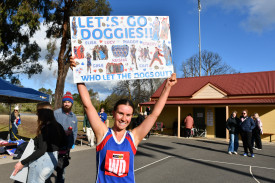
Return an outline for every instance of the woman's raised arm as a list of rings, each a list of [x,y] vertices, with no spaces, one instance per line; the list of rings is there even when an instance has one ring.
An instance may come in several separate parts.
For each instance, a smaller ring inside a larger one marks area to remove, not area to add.
[[[78,91],[84,107],[84,109],[86,113],[92,128],[95,134],[96,138],[100,141],[108,130],[107,126],[101,121],[96,110],[93,105],[91,101],[89,93],[84,83],[78,83],[77,86]],[[75,61],[73,57],[72,58],[71,56],[70,61],[71,68],[76,66]]]
[[[176,75],[174,72],[168,80],[167,78],[167,80],[160,97],[159,98],[159,99],[154,106],[152,113],[140,124],[137,128],[133,129],[132,133],[133,133],[136,145],[138,145],[141,141],[148,133],[151,129],[164,107],[170,92],[171,88],[177,83]]]

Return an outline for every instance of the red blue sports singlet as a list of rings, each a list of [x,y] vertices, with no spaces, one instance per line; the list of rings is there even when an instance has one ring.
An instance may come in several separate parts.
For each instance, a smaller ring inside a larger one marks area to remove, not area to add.
[[[123,137],[120,142],[117,141],[111,128],[110,127],[108,131],[101,142],[96,148],[97,154],[96,153],[97,165],[97,176],[96,183],[108,183],[112,182],[119,183],[135,183],[134,170],[134,157],[136,153],[136,147],[135,147],[132,134],[128,131],[126,131]]]

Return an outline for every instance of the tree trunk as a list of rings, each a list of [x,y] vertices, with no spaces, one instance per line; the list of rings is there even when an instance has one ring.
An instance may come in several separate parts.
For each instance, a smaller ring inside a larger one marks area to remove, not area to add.
[[[127,84],[127,88],[128,92],[129,100],[132,100],[131,92],[130,85],[130,81],[129,80],[124,82],[128,83]]]
[[[141,86],[141,81],[139,78],[137,81],[137,102],[140,103],[141,101],[141,93],[142,95]]]
[[[57,109],[61,107],[62,105],[62,99],[64,91],[65,81],[69,67],[69,62],[65,61],[68,59],[69,59],[65,53],[67,45],[68,37],[68,24],[69,19],[68,12],[66,11],[64,11],[64,16],[62,28],[62,37],[60,50],[58,58],[58,73],[56,86],[55,93],[55,103],[54,108]]]
[[[153,79],[149,79],[150,87],[150,98],[152,96],[154,92],[154,88]]]
[[[64,91],[65,83],[65,81],[69,67],[69,66],[68,62],[66,65],[64,65],[62,69],[58,69],[58,74],[56,86],[55,93],[55,104],[54,108],[57,109],[61,107],[62,105],[62,99]]]

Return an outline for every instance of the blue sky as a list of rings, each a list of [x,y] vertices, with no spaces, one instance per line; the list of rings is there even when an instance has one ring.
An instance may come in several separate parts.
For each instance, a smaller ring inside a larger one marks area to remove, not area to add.
[[[273,21],[269,24],[264,23],[266,17],[262,15],[270,6],[275,7],[270,4],[270,1],[263,0],[266,6],[257,3],[257,1],[233,1],[229,2],[220,0],[201,0],[202,9],[201,12],[201,49],[218,53],[226,63],[240,72],[256,72],[261,71],[274,70],[275,66],[275,48],[274,44],[275,40],[274,32],[275,20],[275,12],[270,15],[266,14],[266,16],[273,16]],[[178,76],[182,77],[181,64],[193,55],[199,52],[198,43],[199,45],[198,28],[198,0],[172,0],[168,1],[148,0],[131,1],[127,0],[110,0],[113,10],[112,15],[167,15],[170,17],[172,44],[173,58]]]
[[[274,9],[275,5],[275,1],[267,0],[233,0],[229,1],[219,0],[201,0],[201,49],[211,51],[219,54],[224,62],[232,67],[237,71],[243,73],[275,70],[275,13]],[[176,71],[178,77],[182,77],[182,62],[199,52],[198,21],[198,4],[197,0],[171,0],[167,1],[153,0],[109,0],[113,10],[111,15],[140,15],[163,16],[169,16],[172,41],[172,46],[173,60]],[[20,76],[21,81],[24,86],[36,89],[43,88],[55,90],[56,78],[56,67],[55,63],[50,71],[45,64],[42,74],[35,76],[28,80],[25,76]],[[100,99],[103,100],[109,95],[114,85],[104,82],[99,84],[89,84],[88,86],[99,92]],[[75,85],[72,82],[72,72],[69,72],[66,82],[64,92],[68,90],[73,93],[77,92]],[[45,44],[40,41],[41,47],[45,52]],[[45,63],[43,55],[40,62]],[[37,37],[41,38],[42,31]],[[47,82],[42,78],[48,78]]]

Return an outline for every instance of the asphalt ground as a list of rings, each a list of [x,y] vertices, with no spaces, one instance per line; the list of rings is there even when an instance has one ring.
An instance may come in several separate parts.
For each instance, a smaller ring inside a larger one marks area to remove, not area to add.
[[[255,158],[242,156],[243,152],[242,144],[240,141],[240,147],[238,151],[238,155],[227,155],[228,141],[218,139],[196,138],[181,138],[162,136],[152,136],[140,144],[135,159],[135,179],[137,183],[178,183],[182,182],[197,183],[204,182],[219,183],[236,183],[240,182],[249,183],[266,183],[275,182],[275,143],[263,142],[263,150],[259,151],[254,150]],[[69,166],[66,170],[66,183],[80,183],[95,182],[96,174],[96,153],[95,148],[91,148],[85,145],[81,146],[77,146],[75,150],[70,154],[72,158]],[[16,162],[15,160],[10,161],[2,164],[0,158],[0,182],[6,183],[13,182],[9,177]],[[55,179],[54,174],[51,178],[53,183]]]

